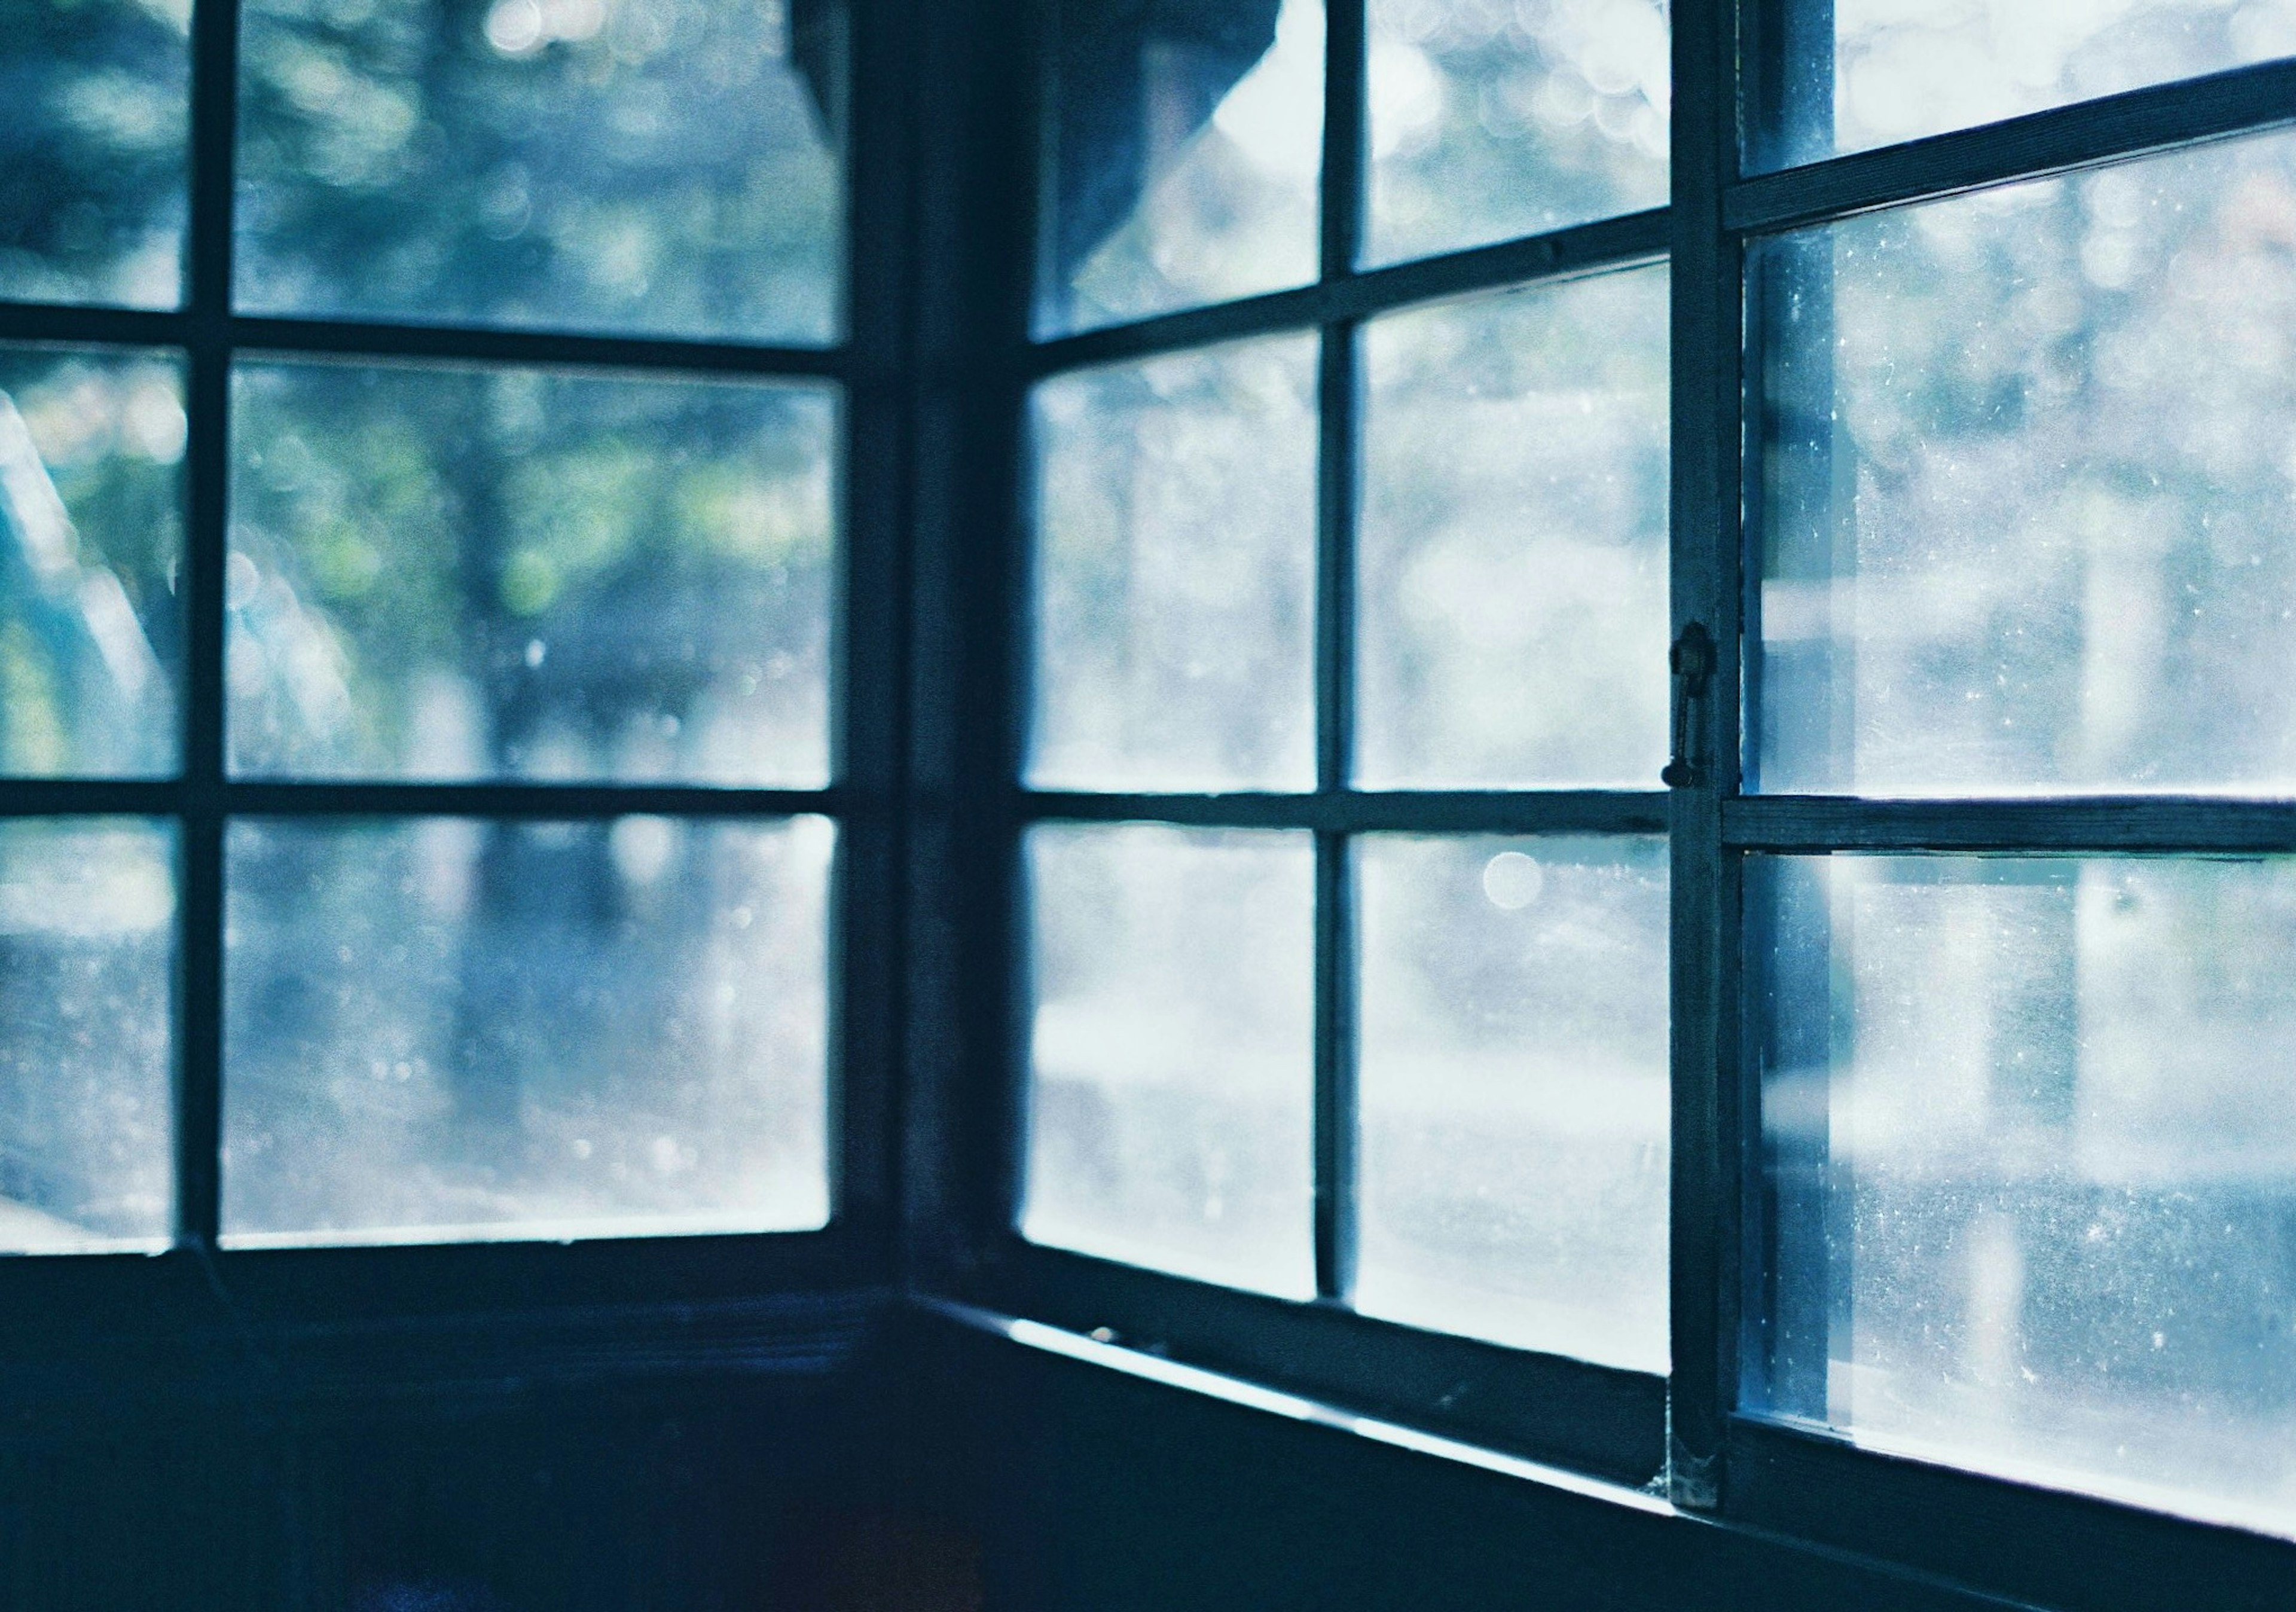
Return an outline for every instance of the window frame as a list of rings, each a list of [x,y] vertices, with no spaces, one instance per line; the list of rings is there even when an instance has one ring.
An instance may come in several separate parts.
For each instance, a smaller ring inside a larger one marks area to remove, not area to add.
[[[387,320],[243,315],[232,308],[241,16],[239,0],[199,0],[189,32],[188,212],[181,301],[171,310],[0,300],[0,341],[89,349],[158,349],[183,364],[188,435],[183,465],[184,651],[178,772],[153,779],[0,778],[0,819],[144,816],[176,827],[177,881],[171,1017],[176,1179],[171,1248],[147,1260],[97,1252],[7,1260],[12,1295],[33,1321],[7,1329],[0,1350],[23,1360],[51,1359],[94,1334],[202,1340],[209,1354],[286,1358],[319,1332],[505,1339],[501,1371],[514,1375],[554,1357],[577,1379],[607,1370],[568,1329],[570,1311],[590,1313],[617,1338],[651,1337],[669,1368],[774,1339],[845,1338],[853,1323],[835,1292],[882,1292],[892,1279],[893,1182],[888,1140],[902,1027],[850,1004],[895,1000],[900,945],[908,502],[902,490],[911,409],[901,382],[914,272],[908,212],[911,54],[903,48],[906,0],[852,0],[844,164],[843,335],[822,347]],[[600,821],[629,812],[720,822],[821,813],[839,824],[829,903],[829,1223],[819,1231],[613,1236],[558,1244],[545,1240],[249,1248],[219,1248],[225,830],[235,817],[315,822],[447,814],[496,821]],[[231,374],[237,356],[529,366],[569,375],[826,381],[837,388],[836,563],[832,638],[832,778],[818,790],[617,782],[299,781],[234,778],[227,770],[224,721]],[[387,1342],[382,1354],[423,1379],[462,1369],[444,1358],[421,1366]],[[198,1373],[216,1363],[195,1348],[169,1370]]]
[[[986,555],[964,593],[981,642],[964,687],[984,708],[961,742],[965,787],[981,794],[961,888],[980,914],[955,973],[970,1002],[971,1086],[958,1101],[962,1160],[941,1191],[964,1232],[950,1259],[925,1268],[926,1291],[1628,1483],[1652,1482],[1680,1514],[1898,1567],[1927,1580],[2071,1608],[2275,1605],[2296,1567],[2296,1542],[1857,1447],[1848,1437],[1741,1413],[1738,1346],[1746,1283],[1756,1279],[1760,1095],[1745,1035],[1742,869],[1759,852],[1850,850],[2296,851],[2296,803],[2169,797],[1914,801],[1744,794],[1741,788],[1749,463],[1759,422],[1748,347],[1747,246],[1761,235],[2296,122],[2296,60],[2237,69],[1776,171],[1742,172],[1740,153],[1785,58],[1783,0],[1672,7],[1671,191],[1668,208],[1370,270],[1352,264],[1363,200],[1365,0],[1328,0],[1320,277],[1310,285],[1037,341],[1029,339],[1041,76],[1016,73],[995,117],[1011,150],[981,193],[989,253],[1003,272],[997,331],[980,343],[996,390],[978,441],[1003,456],[976,486]],[[1671,855],[1671,1376],[1652,1379],[1355,1316],[1332,1297],[1341,1237],[1331,1184],[1348,1166],[1334,1117],[1345,1094],[1332,984],[1347,980],[1344,835],[1375,829],[1524,831],[1665,829]],[[1670,636],[1696,623],[1716,640],[1716,668],[1691,713],[1691,783],[1649,792],[1352,791],[1344,785],[1346,706],[1334,673],[1349,656],[1349,529],[1355,502],[1354,332],[1367,316],[1417,303],[1661,260],[1671,266]],[[1015,1232],[1025,1121],[1028,1020],[1021,837],[1040,820],[1313,829],[1317,844],[1317,1300],[1293,1304],[1024,1242]],[[1317,790],[1311,795],[1091,795],[1021,788],[1029,639],[1026,412],[1034,380],[1101,363],[1308,328],[1325,331],[1318,392]],[[1042,62],[1047,6],[1003,45]]]

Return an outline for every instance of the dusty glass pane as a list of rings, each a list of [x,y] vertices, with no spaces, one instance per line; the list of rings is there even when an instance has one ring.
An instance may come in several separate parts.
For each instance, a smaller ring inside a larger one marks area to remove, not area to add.
[[[488,323],[817,344],[840,331],[846,13],[837,0],[667,4],[630,0],[242,0],[236,271],[237,303],[249,311]]]
[[[1284,336],[1072,374],[1046,383],[1035,392],[1036,512],[1035,697],[1029,781],[1043,787],[1145,790],[1304,789],[1314,784],[1313,645],[1316,547],[1315,337]]]
[[[1370,0],[1368,59],[1369,204],[1363,258],[1372,264],[1459,249],[1664,205],[1669,189],[1669,41],[1666,0],[1523,0],[1511,7],[1484,0]]]
[[[1748,1337],[1750,1396],[1778,1415],[1828,1423],[1872,1445],[2288,1534],[2296,1534],[2296,1341],[2289,1306],[2296,1223],[2296,861],[1838,856],[1758,861],[1748,895],[1758,991],[1773,1304]]]
[[[1034,1002],[1022,1234],[1033,1241],[1286,1297],[1313,1297],[1313,849],[1308,833],[1119,826],[1039,826],[1028,839]]]
[[[226,1245],[456,1240],[815,1229],[826,1222],[826,896],[835,831],[825,818],[755,823],[629,818],[582,823],[238,822],[228,838],[223,1223]]]
[[[1767,331],[1756,696],[1750,757],[1764,789],[1894,795],[2114,790],[2286,792],[2296,781],[2296,367],[2289,362],[2296,268],[2276,218],[2296,220],[2296,140],[2276,135],[1874,217],[1769,242],[1760,255],[1759,324]]]
[[[1365,1313],[1652,1373],[1669,1370],[1668,859],[1663,838],[1442,839],[1372,835],[1358,842],[1360,986],[1356,1305]]]
[[[186,438],[180,364],[168,356],[121,352],[105,355],[0,345],[0,773],[20,776],[155,776],[177,766],[176,699],[182,660],[182,618],[175,592],[182,543],[181,466]]]
[[[0,822],[0,1253],[54,1253],[165,1248],[173,1225],[170,981],[175,958],[173,831],[157,823],[122,819]]]
[[[463,779],[492,776],[816,786],[829,777],[828,650],[833,582],[836,393],[826,386],[584,378],[527,371],[262,364],[234,374],[232,549],[228,569],[230,752],[240,774]]]
[[[2267,0],[1780,0],[1800,12],[1784,30],[1781,104],[1767,110],[1773,135],[1752,142],[1755,166],[1767,168],[1881,145],[2296,53],[2296,2]]]
[[[1668,278],[1660,266],[1409,311],[1366,325],[1357,617],[1357,781],[1371,787],[1655,786],[1667,747]]]
[[[0,30],[0,85],[4,85],[7,116],[0,129],[0,299],[173,308],[180,302],[182,249],[187,201],[191,0],[9,0]]]
[[[1308,282],[1317,273],[1317,198],[1324,113],[1324,14],[1321,0],[1161,0],[1154,5],[1110,4],[1105,0],[1058,0],[1047,8],[1052,45],[1045,140],[1046,182],[1036,329],[1044,337]]]

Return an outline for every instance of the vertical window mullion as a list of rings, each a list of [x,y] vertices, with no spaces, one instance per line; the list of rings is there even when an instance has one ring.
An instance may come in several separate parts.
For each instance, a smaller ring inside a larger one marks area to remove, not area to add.
[[[181,1244],[211,1246],[218,1227],[223,908],[223,822],[225,651],[224,587],[229,465],[230,319],[239,7],[230,0],[201,0],[193,15],[188,302],[192,336],[188,356],[185,546],[180,605],[185,614],[181,872],[176,986],[176,1236]]]
[[[1343,834],[1320,831],[1316,838],[1315,958],[1315,1250],[1318,1294],[1344,1299],[1350,1286],[1353,1241],[1355,1101],[1353,926],[1349,843]],[[1318,362],[1317,610],[1316,655],[1317,791],[1327,795],[1345,790],[1352,747],[1354,536],[1357,475],[1357,324],[1341,321],[1324,328]],[[1326,0],[1325,100],[1319,203],[1320,274],[1326,282],[1352,273],[1362,228],[1366,0]]]
[[[1735,6],[1673,8],[1670,623],[1677,636],[1694,622],[1710,633],[1719,654],[1688,733],[1695,781],[1672,791],[1670,818],[1672,1125],[1670,1213],[1671,1361],[1669,1469],[1674,1502],[1703,1510],[1718,1504],[1724,1423],[1730,1405],[1739,1141],[1732,986],[1735,977],[1737,861],[1721,845],[1720,801],[1736,791],[1738,753],[1740,384],[1742,254],[1724,232],[1720,199],[1735,167]]]

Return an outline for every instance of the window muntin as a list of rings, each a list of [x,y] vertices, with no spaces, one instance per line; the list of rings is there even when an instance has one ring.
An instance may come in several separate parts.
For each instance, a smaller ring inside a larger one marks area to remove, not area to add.
[[[819,788],[830,774],[829,651],[834,569],[836,391],[824,384],[650,379],[516,370],[244,362],[234,371],[233,526],[227,583],[230,756],[234,772],[248,776],[591,779]]]
[[[1665,204],[1670,65],[1665,0],[1534,0],[1510,7],[1467,0],[1369,0],[1366,66],[1369,162],[1364,261],[1374,265],[1476,246]]]
[[[1840,1429],[1864,1444],[2286,1534],[2296,1532],[2289,1425],[2296,1408],[2296,1336],[2289,1329],[2290,1207],[2296,1196],[2296,1017],[2285,988],[2296,953],[2296,864],[2281,856],[2231,862],[2155,857],[1832,856],[1758,859],[1749,877],[1750,961],[1759,969],[1769,1306],[1748,1340],[1755,1405]]]
[[[1655,266],[1403,311],[1364,326],[1363,466],[1358,555],[1355,781],[1365,788],[1649,787],[1667,758],[1667,271]]]
[[[630,815],[604,821],[500,822],[458,817],[316,822],[258,818],[234,822],[227,842],[222,1237],[226,1247],[816,1229],[827,1221],[827,903],[835,825],[821,816],[768,822]]]
[[[2273,218],[2296,209],[2296,139],[2274,135],[1863,217],[1762,242],[1753,263],[1763,317],[1765,416],[1756,773],[1763,789],[1907,796],[2091,791],[2286,793],[2296,781],[2296,700],[2279,669],[2296,651],[2296,531],[2287,515],[2296,477],[2283,440],[2296,405],[2283,358],[2296,282]]]
[[[436,321],[822,345],[840,331],[844,18],[834,0],[664,7],[633,0],[503,0],[466,7],[410,0],[331,8],[294,0],[242,0],[236,306],[248,312]]]
[[[1046,7],[1051,93],[1046,109],[1036,334],[1052,336],[1310,282],[1316,274],[1325,22],[1321,0],[1176,0],[1149,7],[1060,0]]]
[[[186,206],[190,71],[191,0],[23,0],[12,7],[5,55],[12,110],[5,162],[0,162],[0,299],[172,308],[180,305]]]
[[[184,630],[178,593],[183,539],[181,469],[186,435],[181,359],[168,353],[0,346],[0,772],[11,776],[152,776],[175,769]]]
[[[0,1253],[151,1252],[167,1247],[173,1224],[170,981],[175,963],[175,833],[167,822],[143,819],[91,817],[0,822],[0,968],[6,969],[8,1013],[0,1035]]]
[[[1802,107],[1769,137],[1755,142],[1748,155],[1759,168],[1802,162],[1987,123],[2093,98],[2296,54],[2296,6],[2279,0],[2089,0],[2046,6],[2024,0],[1964,0],[1907,4],[1902,0],[1779,0],[1787,14],[1778,29],[1784,59],[1777,70]]]

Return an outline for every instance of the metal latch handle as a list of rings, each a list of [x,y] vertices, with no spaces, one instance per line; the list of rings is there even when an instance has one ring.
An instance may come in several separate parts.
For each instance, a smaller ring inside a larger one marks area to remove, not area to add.
[[[1672,757],[1661,772],[1661,782],[1671,788],[1689,787],[1700,782],[1700,772],[1692,757],[1693,732],[1693,705],[1704,700],[1717,662],[1715,642],[1702,625],[1693,620],[1686,625],[1669,649],[1669,660],[1673,677],[1673,723]]]

